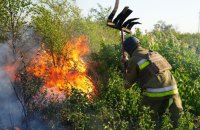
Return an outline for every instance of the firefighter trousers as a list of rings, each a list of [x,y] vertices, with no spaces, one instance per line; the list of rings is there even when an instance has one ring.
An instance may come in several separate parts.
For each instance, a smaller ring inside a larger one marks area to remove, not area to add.
[[[161,127],[162,122],[162,117],[164,113],[165,113],[168,109],[172,117],[170,117],[174,128],[176,128],[178,124],[178,120],[182,111],[183,111],[182,103],[180,98],[179,94],[175,94],[168,98],[160,99],[151,98],[144,96],[142,101],[142,105],[150,107],[151,108],[149,109],[154,111],[151,115],[152,120],[155,121],[157,127]]]

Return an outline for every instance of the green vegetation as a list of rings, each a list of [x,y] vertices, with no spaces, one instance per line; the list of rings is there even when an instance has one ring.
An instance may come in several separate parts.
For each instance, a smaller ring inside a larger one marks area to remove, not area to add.
[[[30,13],[31,9],[33,6],[31,0],[0,0],[0,41],[8,40],[11,42],[7,43],[12,47],[13,55],[15,56],[17,52],[17,44],[19,44],[19,41],[25,29],[25,25],[29,25],[28,24],[27,18]]]
[[[73,90],[71,96],[62,102],[53,102],[48,105],[41,107],[30,103],[30,98],[24,101],[29,102],[27,106],[30,112],[34,113],[34,110],[41,110],[45,118],[50,120],[54,123],[54,127],[59,127],[57,124],[61,123],[66,128],[87,130],[91,129],[126,130],[138,129],[139,130],[152,130],[156,128],[155,123],[150,118],[151,111],[148,108],[141,106],[140,101],[142,97],[139,87],[135,85],[129,90],[124,90],[123,70],[123,66],[121,61],[122,57],[120,38],[119,32],[113,29],[106,27],[105,21],[111,8],[103,8],[100,4],[98,9],[92,9],[90,15],[86,17],[82,16],[81,11],[75,4],[75,0],[40,0],[37,5],[33,7],[31,22],[36,34],[40,36],[47,50],[51,52],[53,58],[53,54],[63,55],[60,53],[67,41],[73,37],[77,37],[84,35],[89,39],[89,43],[92,53],[87,57],[92,61],[89,65],[89,74],[95,82],[98,92],[97,96],[94,96],[92,99],[88,100],[87,95],[76,90]],[[133,35],[140,39],[143,47],[157,51],[168,59],[173,68],[172,72],[176,78],[183,103],[184,111],[179,121],[179,125],[177,130],[183,130],[200,129],[200,55],[200,34],[183,34],[175,30],[172,25],[167,25],[161,21],[155,25],[154,30],[143,35],[138,28]],[[39,79],[32,80],[29,75],[26,75],[21,79],[26,87],[26,98],[36,93],[42,83]],[[2,7],[5,2],[1,0],[0,11],[0,35],[0,41],[6,40],[7,35],[5,29],[12,27],[12,25],[5,24],[4,17],[7,17],[6,11],[2,16]],[[167,130],[172,128],[168,112],[163,117],[163,121],[162,130]],[[19,5],[21,9],[32,3],[23,3]],[[21,22],[20,26],[16,26],[16,28],[21,28]]]

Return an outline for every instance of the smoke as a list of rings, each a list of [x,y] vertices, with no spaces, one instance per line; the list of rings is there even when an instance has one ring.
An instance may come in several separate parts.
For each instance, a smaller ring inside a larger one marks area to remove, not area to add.
[[[48,125],[41,120],[41,114],[37,113],[31,117],[25,122],[25,117],[22,104],[20,102],[18,96],[20,97],[20,95],[17,96],[11,80],[10,75],[15,75],[17,69],[22,66],[16,66],[22,64],[21,62],[22,54],[26,64],[30,60],[32,56],[36,55],[36,51],[39,45],[40,40],[34,33],[30,28],[22,37],[21,40],[18,40],[16,46],[18,52],[17,53],[15,58],[14,59],[13,51],[9,44],[10,41],[6,41],[5,43],[0,43],[0,130],[7,130],[5,129],[14,130],[18,128],[22,130],[42,130],[46,129]],[[12,66],[13,69],[6,70],[4,66],[8,65]]]
[[[16,126],[19,127],[21,127],[21,122],[23,115],[22,111],[22,107],[17,98],[12,87],[12,85],[9,77],[3,68],[5,64],[13,62],[13,58],[9,55],[11,55],[9,47],[5,44],[1,44],[0,47],[0,110],[1,108],[0,115],[0,129],[12,128]]]

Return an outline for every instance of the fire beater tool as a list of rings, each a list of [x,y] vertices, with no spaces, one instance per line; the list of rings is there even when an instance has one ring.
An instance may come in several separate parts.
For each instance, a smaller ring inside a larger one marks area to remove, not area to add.
[[[126,75],[126,61],[124,46],[124,32],[129,33],[127,34],[132,34],[131,30],[133,26],[137,24],[141,24],[142,23],[135,21],[139,19],[140,18],[133,18],[126,20],[126,19],[133,11],[127,6],[125,6],[123,10],[117,15],[115,19],[113,19],[117,11],[119,4],[119,0],[116,0],[114,8],[111,13],[108,17],[107,22],[107,26],[111,27],[115,29],[117,29],[121,31],[121,38],[122,48],[123,58],[124,70],[125,68],[124,72]]]

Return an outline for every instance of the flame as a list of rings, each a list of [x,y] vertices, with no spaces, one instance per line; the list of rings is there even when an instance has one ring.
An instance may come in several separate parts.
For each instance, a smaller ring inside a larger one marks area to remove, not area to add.
[[[36,76],[37,77],[41,78],[44,84],[41,89],[41,92],[47,92],[47,97],[51,95],[56,95],[60,98],[64,98],[69,95],[71,94],[72,87],[73,88],[75,88],[85,93],[91,93],[93,92],[95,88],[90,77],[87,74],[87,66],[85,62],[82,60],[83,56],[87,55],[90,51],[87,45],[87,39],[83,36],[82,36],[78,38],[75,38],[67,42],[63,49],[63,50],[60,55],[56,55],[43,50],[43,51],[39,52],[36,57],[34,57],[27,69],[27,72],[32,74]]]

